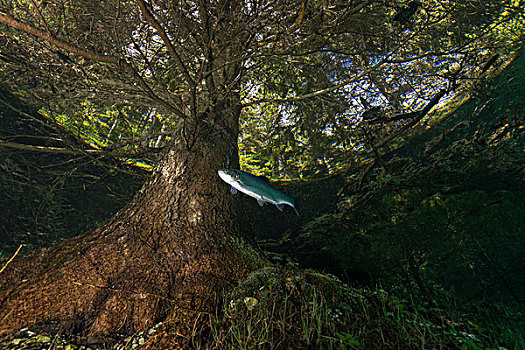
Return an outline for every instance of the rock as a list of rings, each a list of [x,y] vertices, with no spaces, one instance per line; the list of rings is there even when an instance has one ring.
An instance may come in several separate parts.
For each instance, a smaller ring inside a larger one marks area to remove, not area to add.
[[[244,299],[244,303],[245,303],[248,310],[251,311],[257,306],[258,302],[258,301],[256,298],[252,297],[245,297]]]
[[[43,343],[47,343],[51,341],[51,338],[47,336],[39,334],[33,339],[37,342]]]
[[[13,339],[11,342],[11,344],[16,345],[18,345],[23,342],[27,340],[26,338],[19,338],[17,339]]]

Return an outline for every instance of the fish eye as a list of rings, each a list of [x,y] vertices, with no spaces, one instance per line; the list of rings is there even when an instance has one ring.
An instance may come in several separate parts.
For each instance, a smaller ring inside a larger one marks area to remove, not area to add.
[[[235,174],[234,178],[237,180],[240,178],[239,174]]]

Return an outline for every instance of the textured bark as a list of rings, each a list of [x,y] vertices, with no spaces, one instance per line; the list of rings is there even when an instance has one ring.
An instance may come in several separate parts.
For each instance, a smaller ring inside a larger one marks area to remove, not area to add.
[[[155,168],[150,178],[131,203],[95,231],[64,242],[54,247],[31,254],[12,263],[0,276],[0,333],[38,323],[51,323],[56,327],[82,334],[114,333],[130,333],[144,329],[162,321],[173,331],[161,332],[162,339],[154,339],[152,347],[184,345],[184,340],[204,313],[213,312],[215,297],[249,272],[263,263],[255,251],[240,238],[240,221],[228,188],[217,175],[217,168],[237,166],[237,121],[239,110],[230,110],[222,104],[221,110],[204,113],[193,125],[187,127]]]

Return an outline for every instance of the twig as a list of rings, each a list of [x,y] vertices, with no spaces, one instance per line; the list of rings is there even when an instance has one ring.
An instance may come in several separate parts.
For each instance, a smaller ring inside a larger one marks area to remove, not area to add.
[[[285,33],[286,35],[292,34],[295,30],[301,26],[303,19],[306,7],[306,0],[303,0],[299,12],[298,17],[296,21]],[[277,41],[280,39],[281,34],[277,34],[271,36],[267,39],[258,43],[259,46],[263,46]]]
[[[315,97],[338,89],[343,87],[362,78],[366,75],[371,71],[375,69],[381,69],[384,65],[384,60],[382,60],[376,64],[368,69],[350,78],[344,80],[340,82],[326,88],[321,89],[302,95],[285,98],[276,99],[264,98],[241,104],[243,108],[246,107],[263,103],[278,103],[293,102]]]
[[[81,154],[84,152],[88,153],[101,154],[105,152],[102,150],[91,149],[79,151],[72,150],[67,148],[59,147],[44,146],[40,146],[25,144],[9,142],[0,139],[0,148],[4,147],[16,149],[25,151],[40,152],[54,153],[67,154]]]
[[[42,20],[46,29],[47,33],[51,36],[52,36],[52,34],[47,24],[47,23],[38,7],[35,3],[34,0],[31,0],[31,2],[35,8],[38,14]]]
[[[18,248],[14,254],[0,270],[0,272],[1,274],[12,261],[17,255],[23,246],[23,244],[21,244]]]
[[[419,115],[415,118],[409,123],[404,126],[398,131],[387,138],[377,145],[377,147],[382,147],[395,138],[402,134],[408,129],[413,127],[419,123],[423,118],[425,116],[431,111],[434,106],[438,104],[442,97],[444,97],[450,90],[443,88],[433,97],[431,101],[430,100],[420,112],[419,110]]]

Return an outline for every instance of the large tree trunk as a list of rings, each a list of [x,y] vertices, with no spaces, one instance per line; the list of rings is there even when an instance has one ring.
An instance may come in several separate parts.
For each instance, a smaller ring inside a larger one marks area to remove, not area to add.
[[[97,230],[15,261],[0,275],[0,333],[38,323],[51,323],[77,333],[92,334],[116,332],[128,334],[151,326],[163,320],[181,337],[171,339],[180,346],[197,319],[205,319],[201,314],[213,312],[214,298],[226,288],[263,263],[256,252],[242,241],[240,221],[227,185],[217,176],[217,169],[237,166],[237,131],[239,108],[233,110],[224,104],[201,115],[198,122],[188,123],[133,201]]]

